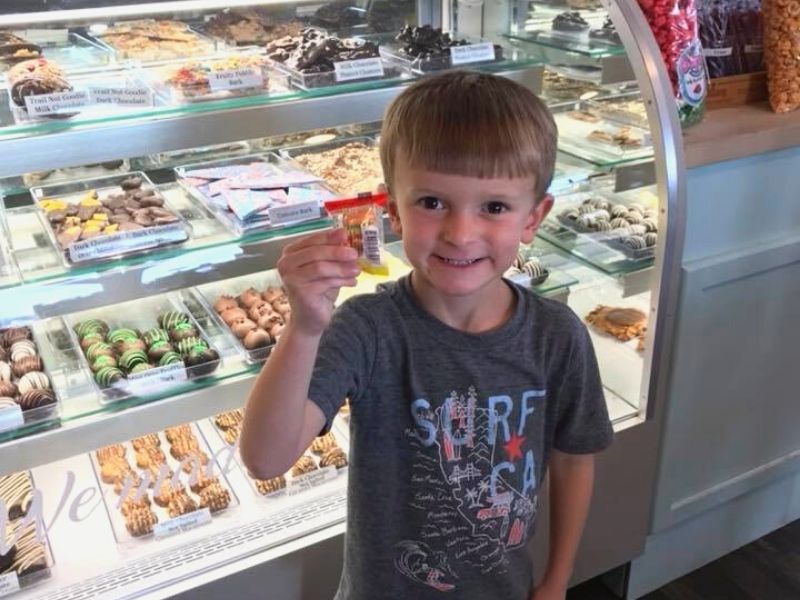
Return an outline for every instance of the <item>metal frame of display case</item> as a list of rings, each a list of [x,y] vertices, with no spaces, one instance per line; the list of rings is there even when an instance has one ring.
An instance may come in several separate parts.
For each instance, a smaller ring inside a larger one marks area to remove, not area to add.
[[[670,343],[677,302],[681,248],[685,223],[685,190],[682,174],[684,170],[680,131],[669,82],[656,42],[634,0],[621,0],[608,7],[639,83],[647,109],[653,139],[660,209],[659,229],[667,234],[658,247],[652,285],[650,317],[658,323],[649,336],[638,416],[618,425],[615,445],[598,459],[598,490],[574,578],[579,581],[632,559],[642,548],[648,530],[670,355]],[[319,96],[213,112],[202,112],[65,129],[49,134],[30,137],[0,137],[4,159],[0,164],[0,177],[41,169],[62,167],[211,144],[380,119],[384,108],[404,87],[398,85],[337,95]],[[41,464],[164,427],[207,416],[240,405],[252,380],[252,375],[240,375],[206,389],[127,409],[122,420],[115,411],[64,424],[62,427],[0,444],[4,457],[0,473]],[[90,296],[36,306],[35,317],[56,316],[89,306],[98,306],[194,285],[213,276],[225,278],[263,270],[265,264],[272,264],[289,238],[285,236],[241,245],[242,255],[216,265],[210,273],[187,267],[166,282],[158,281],[143,285],[140,276],[151,264],[109,271],[96,279],[99,286]],[[237,574],[226,562],[208,567],[202,583]],[[534,87],[541,76],[541,67],[504,74]],[[30,292],[43,295],[70,280],[66,277],[31,285]],[[0,305],[9,302],[28,286],[23,285],[0,290]],[[270,557],[271,548],[252,553],[249,562],[256,567]],[[338,569],[338,562],[331,560],[326,568]],[[179,586],[188,589],[193,585],[184,580]],[[184,8],[193,2],[174,2]],[[541,557],[545,546],[539,545],[537,551]],[[546,530],[545,521],[538,528]]]

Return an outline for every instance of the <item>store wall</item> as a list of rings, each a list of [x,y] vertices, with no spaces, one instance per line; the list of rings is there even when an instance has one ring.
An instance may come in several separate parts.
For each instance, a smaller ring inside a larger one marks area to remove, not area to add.
[[[628,598],[636,598],[800,516],[800,428],[800,369],[797,364],[797,341],[800,335],[800,147],[788,150],[694,169],[688,173],[688,216],[669,390],[652,525],[645,553],[632,564]]]

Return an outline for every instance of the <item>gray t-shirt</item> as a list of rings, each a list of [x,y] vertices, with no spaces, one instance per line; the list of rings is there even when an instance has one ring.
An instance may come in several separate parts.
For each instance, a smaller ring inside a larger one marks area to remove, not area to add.
[[[308,396],[324,411],[328,428],[346,396],[351,399],[351,435],[345,563],[337,600],[439,599],[528,600],[532,585],[532,564],[526,546],[533,531],[540,489],[552,447],[567,453],[594,453],[610,445],[613,434],[604,399],[594,353],[586,328],[569,308],[509,283],[516,295],[516,307],[510,320],[495,331],[472,335],[449,327],[425,311],[415,300],[408,276],[369,295],[354,297],[338,308],[322,340]]]

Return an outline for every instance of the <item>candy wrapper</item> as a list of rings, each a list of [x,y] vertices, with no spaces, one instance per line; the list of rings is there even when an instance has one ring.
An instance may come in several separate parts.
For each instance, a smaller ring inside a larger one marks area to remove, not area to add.
[[[697,8],[693,0],[639,0],[639,4],[653,32],[669,74],[678,108],[681,125],[686,126],[702,121],[704,113],[704,102],[707,91],[707,78],[703,53],[698,32]]]
[[[348,234],[348,244],[359,252],[358,264],[363,271],[371,274],[382,275],[388,275],[389,271],[385,255],[382,214],[387,200],[386,194],[369,194],[347,199],[327,201],[323,204],[337,227],[345,228]]]
[[[764,59],[767,66],[768,84],[770,103],[774,111],[780,113],[792,111],[800,107],[800,0],[763,0],[762,7],[764,30]]]

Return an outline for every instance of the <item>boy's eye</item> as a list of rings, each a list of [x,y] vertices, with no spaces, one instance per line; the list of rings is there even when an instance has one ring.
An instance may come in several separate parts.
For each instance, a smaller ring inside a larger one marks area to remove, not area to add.
[[[493,201],[486,204],[486,211],[491,214],[500,214],[505,212],[508,210],[508,206],[505,203],[497,201]]]
[[[418,203],[426,209],[431,210],[439,210],[443,208],[443,203],[439,198],[432,196],[424,196],[419,199]]]

